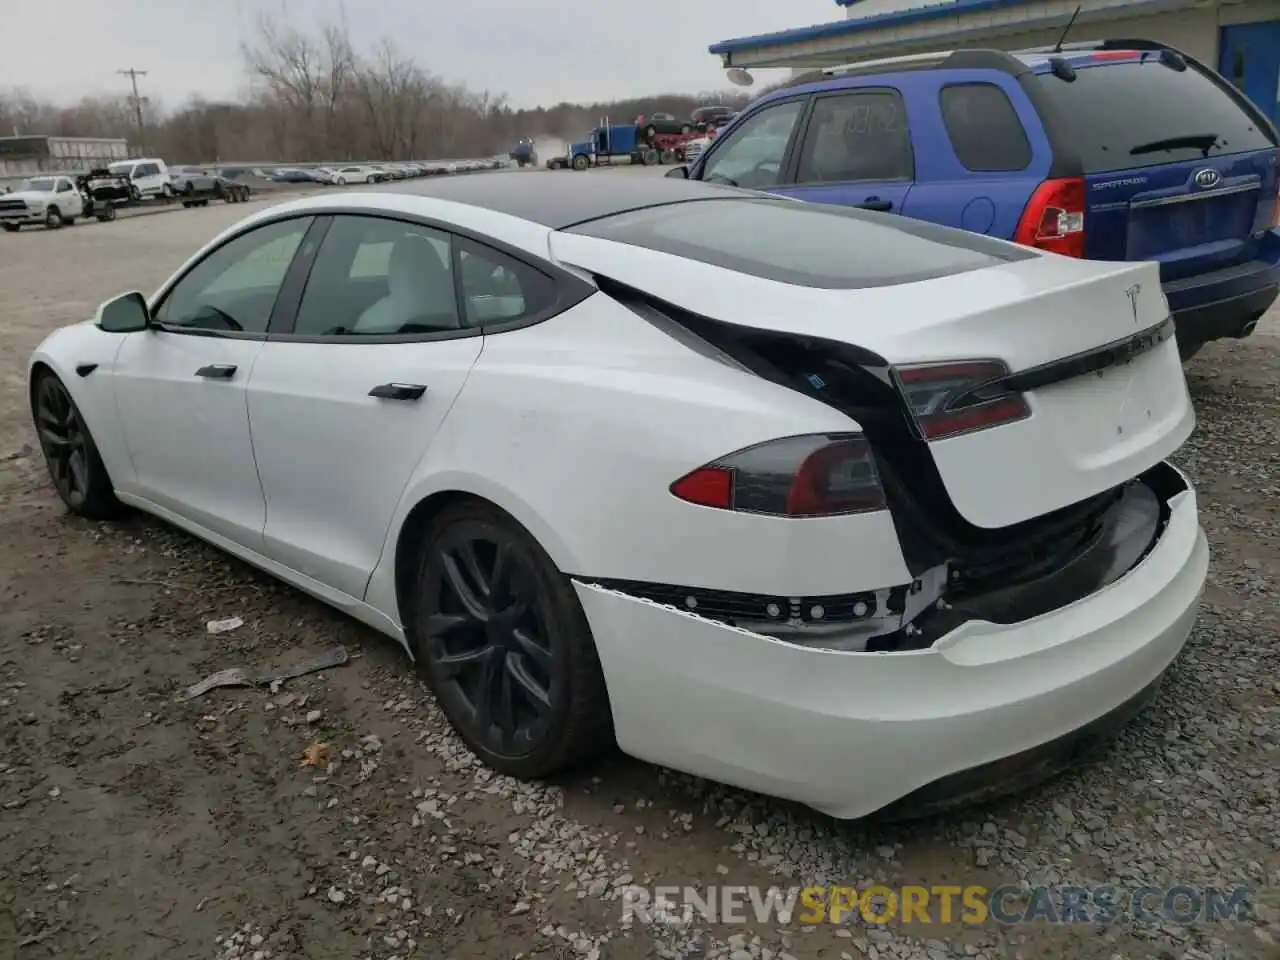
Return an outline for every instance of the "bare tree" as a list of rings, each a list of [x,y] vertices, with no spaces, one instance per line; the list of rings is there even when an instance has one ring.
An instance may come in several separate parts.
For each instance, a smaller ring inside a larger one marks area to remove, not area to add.
[[[388,40],[362,56],[341,21],[304,29],[263,18],[254,41],[241,45],[251,92],[241,103],[211,103],[197,97],[166,114],[154,106],[148,123],[150,144],[173,163],[394,160],[463,158],[506,152],[519,137],[577,138],[605,117],[618,124],[659,110],[686,116],[700,103],[718,102],[741,108],[748,100],[742,93],[667,94],[607,103],[567,103],[528,109],[513,109],[504,94],[471,88],[437,77]],[[125,102],[118,97],[87,97],[75,105],[61,107],[42,102],[21,89],[0,93],[0,137],[14,133],[129,138],[136,133]]]

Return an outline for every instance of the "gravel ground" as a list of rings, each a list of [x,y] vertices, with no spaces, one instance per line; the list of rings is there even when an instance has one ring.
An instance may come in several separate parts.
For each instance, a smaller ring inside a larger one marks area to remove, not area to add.
[[[453,737],[399,649],[360,626],[162,524],[138,516],[114,525],[92,525],[65,515],[32,452],[24,392],[25,357],[49,329],[89,314],[100,300],[125,288],[153,289],[196,245],[252,208],[215,206],[174,215],[0,238],[0,595],[0,957],[179,958],[639,957],[826,958],[1139,958],[1280,957],[1280,833],[1277,618],[1280,318],[1274,313],[1250,341],[1212,345],[1188,368],[1200,426],[1177,460],[1196,477],[1213,560],[1202,618],[1157,701],[1100,761],[1014,800],[923,824],[892,828],[837,824],[808,811],[616,757],[561,783],[529,786],[491,775]],[[755,923],[663,929],[620,923],[619,891],[631,882],[666,884],[1114,884],[1120,888],[1250,884],[1256,917],[1240,924],[812,927]],[[342,642],[355,659],[347,666],[286,683],[278,692],[222,690],[176,705],[173,692],[223,667],[289,662]],[[210,635],[206,621],[236,616],[240,628]]]

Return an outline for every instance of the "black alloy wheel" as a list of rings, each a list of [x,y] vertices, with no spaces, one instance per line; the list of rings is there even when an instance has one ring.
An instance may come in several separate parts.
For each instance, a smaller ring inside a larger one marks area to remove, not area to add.
[[[448,719],[473,752],[497,772],[518,777],[544,777],[592,758],[613,741],[612,725],[603,678],[590,631],[571,585],[524,529],[500,511],[478,502],[467,502],[445,511],[430,527],[421,556],[412,640],[418,662]]]
[[[105,519],[115,515],[120,506],[91,435],[75,403],[63,383],[53,373],[43,373],[37,383],[33,403],[33,413],[40,444],[57,493],[71,511],[91,519]]]

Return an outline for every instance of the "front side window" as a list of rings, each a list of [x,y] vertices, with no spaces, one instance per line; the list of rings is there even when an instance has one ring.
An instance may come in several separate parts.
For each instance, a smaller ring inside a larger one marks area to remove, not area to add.
[[[166,327],[265,334],[274,305],[290,265],[312,221],[310,216],[268,224],[240,235],[212,252],[183,277],[167,294],[156,312],[156,320]]]
[[[709,154],[701,174],[701,179],[747,188],[762,188],[777,185],[781,179],[783,162],[787,147],[804,105],[802,100],[792,100],[763,108],[745,120],[736,130],[719,142],[716,149]]]
[[[70,181],[64,180],[58,181],[57,192],[69,192],[73,190],[73,186]]]
[[[816,101],[800,155],[797,177],[799,183],[830,183],[864,181],[899,181],[912,179],[914,172],[913,155],[907,117],[901,95],[896,91],[880,90],[821,97]]]
[[[403,221],[363,216],[336,216],[320,247],[299,308],[294,333],[300,336],[357,336],[427,333],[461,329],[462,325],[452,269],[451,237],[446,233]]]

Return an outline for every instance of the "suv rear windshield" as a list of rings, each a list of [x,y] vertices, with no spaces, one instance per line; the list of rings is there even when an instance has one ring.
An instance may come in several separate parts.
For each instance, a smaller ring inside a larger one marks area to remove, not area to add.
[[[1260,126],[1220,85],[1192,65],[1180,73],[1151,56],[1140,62],[1115,63],[1077,68],[1075,81],[1067,82],[1051,74],[1040,74],[1032,80],[1053,106],[1060,122],[1068,127],[1065,138],[1079,154],[1086,174],[1205,159],[1212,156],[1275,148],[1270,133]]]
[[[797,201],[748,197],[669,204],[613,215],[572,228],[567,232],[625,243],[778,282],[815,288],[848,289],[901,284],[957,274],[1038,255],[990,238],[914,220]]]

